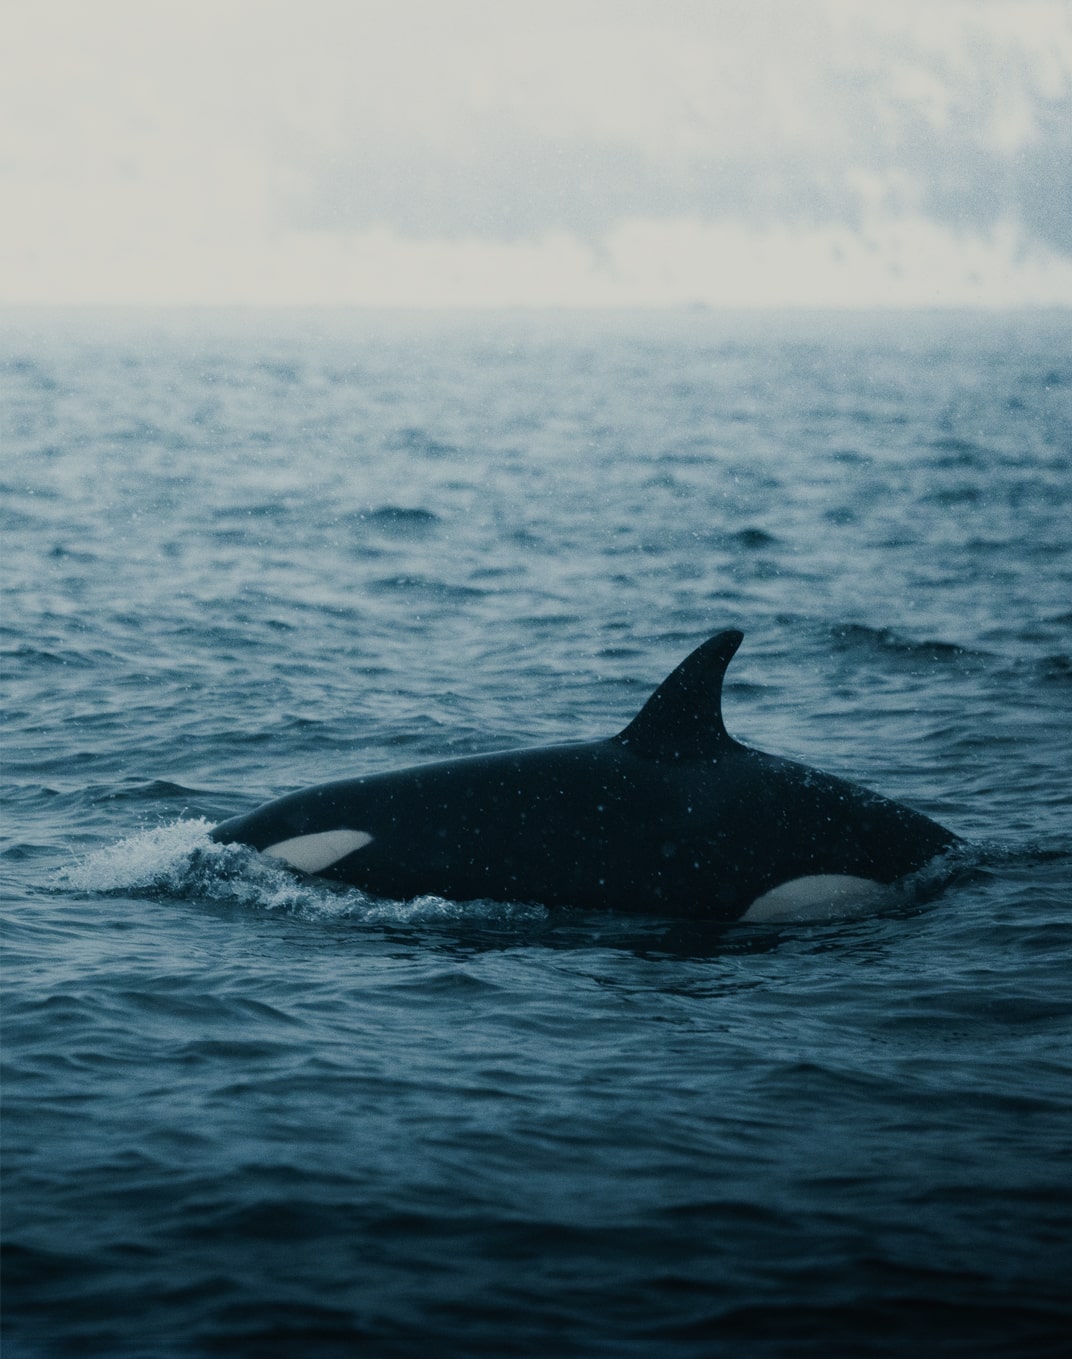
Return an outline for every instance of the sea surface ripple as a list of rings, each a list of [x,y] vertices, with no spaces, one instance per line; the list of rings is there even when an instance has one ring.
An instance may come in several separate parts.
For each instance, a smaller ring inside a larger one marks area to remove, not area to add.
[[[0,477],[3,555],[3,1336],[6,1356],[416,1355],[1066,1355],[1072,1309],[1072,332],[1068,313],[842,315],[193,313],[6,313],[0,322]],[[208,842],[212,823],[300,785],[460,754],[612,734],[693,645],[730,625],[747,633],[725,689],[726,724],[741,740],[857,780],[937,818],[973,843],[972,866],[941,895],[855,918],[748,928],[548,911],[536,903],[384,902],[298,878],[247,850]]]

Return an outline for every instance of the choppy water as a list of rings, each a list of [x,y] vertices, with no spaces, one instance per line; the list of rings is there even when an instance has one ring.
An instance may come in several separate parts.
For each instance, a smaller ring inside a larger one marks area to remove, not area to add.
[[[1066,314],[965,317],[178,315],[8,315],[0,333],[3,505],[3,1324],[6,1355],[592,1355],[1065,1354],[1072,1319],[1072,324]],[[688,648],[725,625],[747,632],[726,689],[726,723],[739,738],[864,782],[933,816],[978,844],[977,867],[938,899],[852,920],[723,930],[510,906],[378,902],[295,879],[246,852],[209,846],[208,825],[299,784],[511,745],[586,738],[617,731]]]

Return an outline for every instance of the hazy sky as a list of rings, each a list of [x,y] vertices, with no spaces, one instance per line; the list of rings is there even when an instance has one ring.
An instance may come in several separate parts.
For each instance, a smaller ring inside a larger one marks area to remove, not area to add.
[[[1072,304],[1072,0],[409,0],[0,0],[0,302],[493,304]]]

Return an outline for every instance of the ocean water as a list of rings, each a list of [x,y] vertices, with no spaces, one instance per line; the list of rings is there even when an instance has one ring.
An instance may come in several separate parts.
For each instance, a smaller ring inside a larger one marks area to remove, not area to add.
[[[1066,1355],[1072,1328],[1072,323],[1067,313],[878,316],[261,314],[7,313],[0,328],[3,620],[3,1335],[5,1356],[344,1356]],[[546,909],[535,903],[380,902],[295,877],[248,851],[209,844],[210,825],[296,786],[466,753],[612,734],[695,643],[729,625],[747,633],[725,688],[726,725],[739,739],[865,783],[934,817],[972,842],[970,862],[941,895],[847,918],[734,928]]]

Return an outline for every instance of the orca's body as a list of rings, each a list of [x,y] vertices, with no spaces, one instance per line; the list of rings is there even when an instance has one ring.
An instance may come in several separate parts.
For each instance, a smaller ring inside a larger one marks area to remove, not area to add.
[[[767,918],[871,894],[915,871],[957,843],[957,837],[926,817],[858,786],[790,761],[745,747],[728,736],[721,717],[721,689],[726,668],[743,635],[729,630],[701,645],[664,682],[625,730],[610,739],[457,759],[369,777],[329,783],[282,797],[214,828],[214,840],[247,844],[308,873],[348,883],[376,896],[405,899],[429,893],[457,900],[491,899],[725,920]]]

